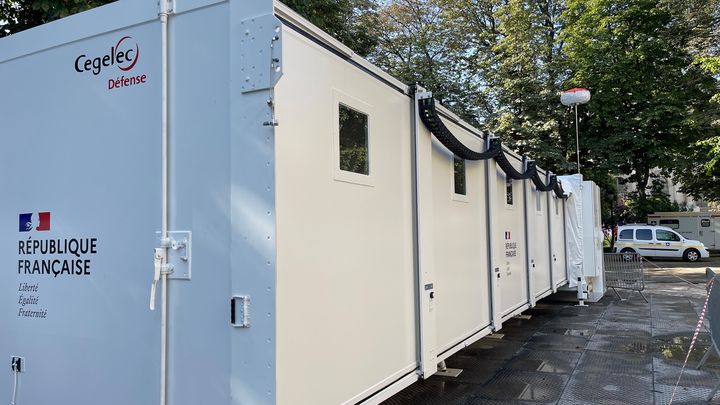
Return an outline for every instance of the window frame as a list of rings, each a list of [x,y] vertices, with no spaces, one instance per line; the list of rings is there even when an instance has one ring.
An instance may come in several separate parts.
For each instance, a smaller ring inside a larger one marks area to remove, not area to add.
[[[376,183],[376,177],[374,159],[374,148],[373,133],[375,133],[374,114],[373,106],[367,103],[333,88],[333,130],[332,149],[333,179],[336,181],[355,184],[370,187],[374,187]],[[358,112],[367,116],[367,148],[368,174],[357,173],[340,169],[340,105]]]
[[[503,196],[504,205],[505,209],[510,210],[515,210],[515,205],[514,180],[507,175],[508,174],[503,173],[503,182],[505,185],[505,192]],[[512,198],[512,203],[507,203],[508,197],[508,185],[510,185],[510,194]]]
[[[712,223],[712,221],[708,218],[701,218],[700,221],[700,227],[704,228],[708,228],[711,227]]]
[[[451,157],[451,199],[454,201],[468,203],[469,201],[468,174],[467,165],[467,161],[458,156],[453,154]],[[462,165],[464,173],[463,174],[465,186],[465,194],[461,194],[456,192],[455,183],[455,161],[462,161],[464,165]]]
[[[678,229],[680,228],[678,219],[661,219],[657,222],[659,226],[665,226],[672,229]]]

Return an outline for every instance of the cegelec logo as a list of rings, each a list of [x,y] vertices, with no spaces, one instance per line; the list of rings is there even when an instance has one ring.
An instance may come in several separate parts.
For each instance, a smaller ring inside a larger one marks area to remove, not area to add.
[[[76,72],[81,73],[91,72],[95,76],[99,75],[105,68],[115,67],[124,72],[130,72],[136,65],[140,56],[140,51],[139,44],[130,36],[122,36],[113,47],[111,46],[109,52],[101,56],[89,56],[86,54],[81,54],[75,59],[74,66]],[[117,88],[126,87],[143,84],[147,82],[147,74],[139,74],[125,77],[127,76],[122,75],[113,79],[108,79],[108,91]]]
[[[28,232],[32,230],[35,224],[37,225],[34,229],[37,231],[50,231],[50,224],[51,212],[40,212],[36,214],[32,213],[27,213],[19,214],[19,232]]]

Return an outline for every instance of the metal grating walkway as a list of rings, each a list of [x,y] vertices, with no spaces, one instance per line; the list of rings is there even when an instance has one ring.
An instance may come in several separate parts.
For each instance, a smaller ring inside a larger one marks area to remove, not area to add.
[[[485,338],[462,350],[447,360],[448,367],[464,369],[458,378],[434,376],[425,381],[416,383],[385,401],[384,405],[537,405],[542,404],[565,405],[667,405],[689,346],[699,311],[704,301],[704,268],[708,266],[717,268],[720,260],[714,257],[710,262],[700,263],[695,271],[685,268],[682,277],[696,284],[692,285],[675,277],[668,276],[672,269],[661,273],[648,270],[646,287],[647,305],[638,294],[623,302],[610,290],[603,299],[587,308],[577,308],[553,295],[539,302],[536,307],[525,312],[531,319],[512,318],[503,324],[504,339]],[[673,402],[678,405],[701,405],[720,376],[720,360],[713,355],[701,370],[694,369],[711,341],[705,329],[700,334]],[[681,262],[667,262],[665,267],[686,266]],[[710,404],[720,404],[719,392]]]

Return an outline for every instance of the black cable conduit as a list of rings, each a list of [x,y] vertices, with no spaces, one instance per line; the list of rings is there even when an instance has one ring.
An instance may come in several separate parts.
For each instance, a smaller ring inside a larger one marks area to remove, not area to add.
[[[498,138],[489,138],[489,148],[484,152],[476,152],[466,146],[454,136],[450,130],[445,126],[435,108],[434,98],[430,97],[418,100],[419,113],[421,120],[431,133],[448,149],[457,156],[466,160],[485,160],[493,157],[500,167],[510,179],[519,180],[531,179],[537,190],[545,192],[553,190],[559,198],[566,198],[565,194],[555,175],[551,175],[549,184],[544,184],[538,173],[535,161],[527,161],[525,172],[519,172],[506,157],[502,148],[502,141]]]
[[[444,124],[437,113],[435,107],[433,98],[418,99],[419,109],[419,114],[422,121],[434,136],[448,149],[454,154],[462,159],[475,161],[478,160],[485,160],[494,157],[499,153],[502,153],[502,148],[499,142],[495,146],[491,141],[490,148],[484,152],[476,152],[466,146],[456,138]]]
[[[538,173],[531,178],[537,190],[545,192],[549,191],[553,191],[557,197],[566,198],[564,191],[561,184],[557,179],[557,176],[553,174],[550,175],[550,179],[548,184],[544,184]]]

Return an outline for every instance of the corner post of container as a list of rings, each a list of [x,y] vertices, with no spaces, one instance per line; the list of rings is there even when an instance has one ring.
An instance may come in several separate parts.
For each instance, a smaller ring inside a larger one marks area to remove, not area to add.
[[[500,269],[496,267],[496,261],[494,255],[494,228],[497,222],[494,217],[496,197],[493,191],[497,185],[497,165],[493,159],[485,159],[486,211],[486,235],[488,254],[488,275],[490,292],[489,303],[491,325],[492,331],[499,331],[502,327],[502,319],[500,311],[499,290],[497,284],[497,278],[500,274]],[[495,136],[491,133],[485,140],[487,146]]]
[[[530,231],[531,229],[529,217],[529,180],[525,179],[522,180],[523,190],[523,204],[524,226],[525,261],[526,274],[527,280],[527,301],[531,309],[536,304],[534,291],[534,275],[533,268],[531,264],[531,255],[532,251],[530,247]],[[523,171],[527,173],[529,163],[533,161],[524,156],[523,155]]]
[[[277,355],[280,338],[277,333],[278,279],[277,207],[276,142],[284,121],[277,114],[276,86],[280,83],[285,69],[284,34],[283,22],[276,16],[275,3],[271,0],[258,0],[252,1],[230,0],[228,13],[229,57],[229,77],[228,96],[229,100],[230,212],[230,295],[226,298],[229,305],[227,328],[230,342],[229,379],[230,393],[233,403],[266,405],[278,403],[278,366]],[[282,102],[293,103],[292,95],[288,94]]]
[[[413,183],[414,241],[415,249],[414,265],[416,276],[416,290],[418,317],[418,322],[419,366],[418,373],[420,377],[426,379],[437,372],[436,329],[435,312],[434,261],[432,173],[432,143],[430,139],[424,139],[421,135],[419,101],[431,98],[433,94],[418,86],[414,86],[412,97],[412,146],[413,150],[412,169]]]
[[[551,190],[546,193],[547,221],[548,245],[548,262],[551,288],[553,293],[557,293],[557,288],[554,273],[554,264],[555,260],[553,250],[553,237],[552,226],[553,228],[552,219],[553,211],[551,208],[553,199],[552,195],[553,191]],[[553,175],[552,172],[547,171],[546,180],[548,184]]]

